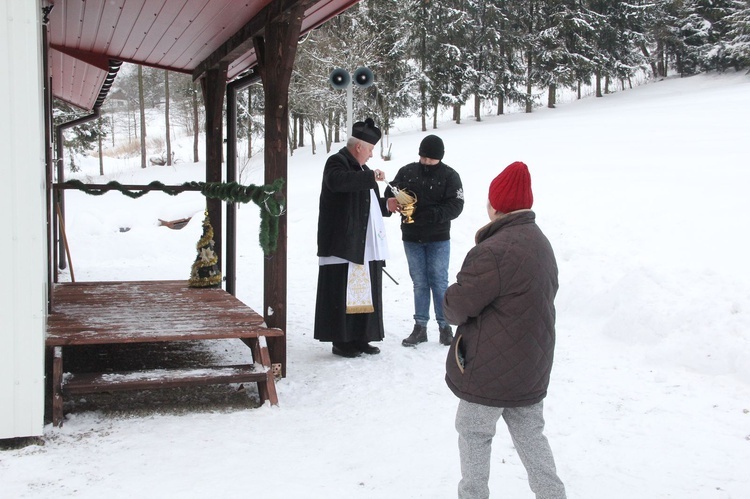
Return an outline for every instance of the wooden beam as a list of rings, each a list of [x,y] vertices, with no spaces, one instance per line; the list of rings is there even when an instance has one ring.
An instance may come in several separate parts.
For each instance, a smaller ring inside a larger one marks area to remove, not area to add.
[[[226,107],[227,125],[227,139],[226,178],[227,182],[238,182],[237,153],[237,93],[246,88],[254,82],[260,80],[260,75],[253,71],[249,75],[231,82],[227,85],[227,103]],[[226,227],[225,288],[231,295],[236,295],[236,249],[237,243],[236,232],[236,203],[227,202],[226,209]]]
[[[222,182],[223,134],[223,106],[226,86],[227,64],[222,64],[218,67],[210,69],[201,80],[206,118],[206,182]],[[207,212],[214,231],[214,250],[219,258],[218,263],[220,270],[222,267],[223,232],[222,207],[222,200],[206,198]]]
[[[281,177],[288,181],[287,145],[289,113],[288,90],[297,49],[297,44],[305,11],[311,1],[296,1],[291,8],[284,7],[284,2],[274,2],[268,6],[268,18],[263,37],[257,36],[253,39],[265,96],[265,182],[271,182]],[[277,251],[270,257],[264,260],[264,317],[268,326],[282,329],[287,334],[287,218],[283,215],[279,221],[279,234]],[[282,376],[286,375],[286,336],[268,339],[271,362],[282,364]],[[282,193],[288,202],[286,181]]]
[[[304,4],[306,9],[312,2],[308,0],[284,0],[282,1],[272,1],[230,38],[197,66],[193,73],[193,81],[199,79],[210,69],[220,64],[230,64],[249,51],[254,47],[253,39],[258,36],[262,36],[265,31],[267,25],[278,21],[278,17]],[[292,42],[296,45],[296,39]]]

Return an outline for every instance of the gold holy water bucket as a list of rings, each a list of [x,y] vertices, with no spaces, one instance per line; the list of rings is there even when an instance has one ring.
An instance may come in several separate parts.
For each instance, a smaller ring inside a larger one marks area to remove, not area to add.
[[[400,207],[400,212],[402,216],[402,223],[407,224],[415,223],[412,218],[417,200],[417,195],[410,191],[401,189],[396,192],[395,195]]]

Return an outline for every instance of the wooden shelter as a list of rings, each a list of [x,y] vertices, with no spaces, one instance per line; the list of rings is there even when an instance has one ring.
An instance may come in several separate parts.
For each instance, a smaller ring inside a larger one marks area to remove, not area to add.
[[[201,83],[206,113],[206,182],[230,182],[236,179],[235,151],[234,92],[253,81],[261,80],[265,91],[265,182],[270,183],[287,175],[288,87],[299,37],[355,4],[356,0],[35,0],[36,13],[30,9],[28,0],[9,0],[3,11],[9,31],[27,36],[29,31],[15,19],[27,21],[33,15],[39,30],[41,71],[37,93],[39,106],[30,108],[42,111],[46,171],[47,227],[47,315],[54,314],[58,289],[57,266],[64,257],[58,223],[64,216],[64,189],[53,181],[56,168],[58,181],[62,179],[62,131],[83,121],[96,118],[122,63],[126,62],[189,74]],[[286,366],[287,280],[286,218],[282,216],[279,222],[278,250],[264,262],[264,320],[266,329],[282,332],[266,334],[270,362],[284,374]],[[235,205],[207,198],[208,213],[214,229],[215,248],[226,278],[226,290],[230,295],[235,293]],[[91,115],[53,129],[51,119],[51,101],[53,96],[88,111]],[[226,171],[222,163],[224,141],[222,113],[225,96],[228,108]],[[67,344],[45,327],[48,348]],[[8,341],[27,333],[12,329],[0,335],[0,342]],[[58,332],[65,329],[56,315],[50,322]],[[12,80],[11,90],[23,91],[21,81],[15,88]],[[53,153],[53,133],[57,138],[57,152]],[[0,400],[4,400],[4,384],[0,383]],[[0,413],[0,438],[4,438],[2,429],[3,417]],[[24,238],[23,243],[33,245],[34,238]],[[226,234],[221,233],[226,215]],[[100,337],[111,339],[103,329]]]

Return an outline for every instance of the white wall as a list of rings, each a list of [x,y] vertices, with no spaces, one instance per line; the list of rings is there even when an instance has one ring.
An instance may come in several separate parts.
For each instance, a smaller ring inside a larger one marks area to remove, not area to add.
[[[44,339],[46,324],[47,265],[46,261],[44,143],[41,55],[41,12],[38,0],[1,0],[0,5],[0,115],[0,439],[41,435],[43,431],[44,401]]]

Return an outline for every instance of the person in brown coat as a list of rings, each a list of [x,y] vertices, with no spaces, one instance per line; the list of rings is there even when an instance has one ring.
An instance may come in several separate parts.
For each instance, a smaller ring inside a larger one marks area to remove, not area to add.
[[[527,471],[530,488],[538,499],[561,499],[566,497],[564,485],[557,474],[553,455],[544,433],[543,400],[547,393],[555,348],[555,313],[554,300],[558,287],[558,270],[551,245],[535,222],[530,176],[527,166],[521,162],[514,162],[501,172],[490,184],[487,209],[490,222],[476,233],[476,244],[468,253],[455,282],[445,292],[444,315],[450,323],[458,326],[446,363],[446,383],[460,400],[456,417],[462,478],[458,486],[458,497],[462,499],[488,498],[492,439],[500,416],[504,419],[520,458]]]

